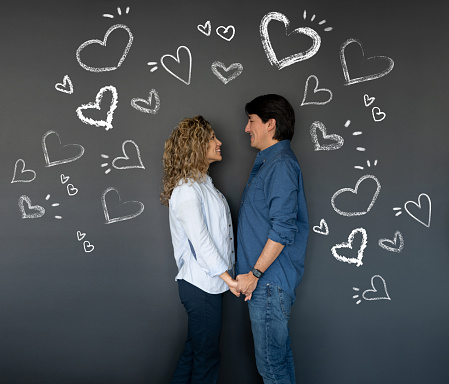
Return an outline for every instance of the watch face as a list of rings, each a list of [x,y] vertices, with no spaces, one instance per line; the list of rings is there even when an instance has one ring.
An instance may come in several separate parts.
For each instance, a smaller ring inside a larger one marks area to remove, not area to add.
[[[252,270],[253,275],[258,278],[260,278],[262,276],[262,272],[254,268]]]

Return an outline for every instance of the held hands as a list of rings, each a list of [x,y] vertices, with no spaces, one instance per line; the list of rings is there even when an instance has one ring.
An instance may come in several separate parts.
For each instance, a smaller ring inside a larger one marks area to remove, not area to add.
[[[252,292],[256,289],[258,281],[258,279],[254,276],[252,272],[250,272],[246,274],[241,274],[236,277],[238,291],[244,294],[245,296],[245,301],[246,301],[250,300],[252,296]]]

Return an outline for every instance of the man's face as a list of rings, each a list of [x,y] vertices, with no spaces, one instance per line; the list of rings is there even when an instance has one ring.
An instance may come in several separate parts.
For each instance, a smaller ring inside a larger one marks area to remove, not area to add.
[[[269,130],[270,119],[265,124],[258,115],[254,114],[248,114],[248,122],[245,128],[245,132],[250,134],[251,140],[251,147],[261,150],[268,148],[269,144],[273,134]]]

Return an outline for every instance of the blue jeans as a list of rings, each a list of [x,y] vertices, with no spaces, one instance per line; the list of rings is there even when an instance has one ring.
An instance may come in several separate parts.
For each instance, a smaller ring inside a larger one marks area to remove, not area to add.
[[[251,324],[254,342],[257,368],[260,374],[263,378],[265,384],[296,384],[295,375],[294,362],[290,342],[288,323],[291,307],[294,300],[276,285],[268,285],[257,286],[256,290],[252,294],[252,298],[248,302]]]

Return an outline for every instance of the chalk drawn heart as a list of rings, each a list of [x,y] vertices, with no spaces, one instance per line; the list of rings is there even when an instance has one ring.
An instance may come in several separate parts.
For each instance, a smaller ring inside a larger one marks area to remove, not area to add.
[[[114,86],[110,85],[101,88],[97,94],[95,100],[95,102],[91,102],[87,104],[84,104],[77,108],[76,112],[78,117],[83,123],[99,127],[103,127],[108,130],[113,128],[112,124],[113,116],[114,112],[117,107],[118,99],[118,94],[116,89]],[[101,110],[101,103],[103,96],[105,92],[111,92],[112,96],[111,104],[110,104],[108,112],[106,114],[106,120],[95,120],[91,118],[84,116],[83,111],[91,109]]]
[[[158,93],[155,89],[151,89],[148,97],[146,100],[141,98],[132,98],[131,103],[132,107],[141,112],[155,114],[159,111],[160,107],[160,98]],[[148,108],[142,106],[137,103],[145,103]],[[154,106],[151,108],[152,104]]]
[[[315,226],[313,227],[313,231],[319,234],[326,235],[330,234],[329,233],[329,229],[327,223],[324,219],[322,219],[320,220],[320,224],[319,226]]]
[[[332,196],[331,201],[332,206],[337,213],[344,216],[360,216],[365,214],[369,212],[373,206],[380,192],[381,186],[378,180],[375,176],[371,175],[364,175],[358,180],[354,189],[348,188],[344,188],[339,190]],[[343,193],[349,192],[353,194],[357,194],[359,186],[363,182],[368,179],[374,180],[376,184],[376,189],[366,210],[362,211],[350,212],[346,212],[341,210],[336,207],[335,202],[336,198]]]
[[[230,25],[226,27],[222,26],[217,27],[216,31],[217,35],[226,40],[227,41],[231,41],[233,38],[235,34],[235,30],[234,26]],[[230,33],[227,32],[230,31]]]
[[[375,100],[375,97],[370,97],[366,94],[364,94],[364,101],[365,107],[367,107],[371,105]]]
[[[372,109],[372,113],[373,119],[375,122],[379,122],[385,119],[386,115],[386,113],[382,112],[379,107],[373,107]]]
[[[404,206],[407,213],[413,218],[428,228],[430,227],[431,219],[431,200],[429,196],[425,193],[421,193],[418,198],[418,203],[411,201],[407,201]]]
[[[22,182],[31,182],[35,180],[36,176],[36,172],[33,170],[29,169],[25,169],[25,161],[22,159],[18,159],[15,164],[14,169],[13,177],[11,183]],[[20,172],[20,176],[21,174],[22,178],[17,178],[17,168],[19,164],[19,162],[22,166]]]
[[[78,189],[72,184],[68,184],[66,188],[67,188],[67,192],[69,196],[73,196],[77,194],[78,193]]]
[[[209,20],[203,25],[199,24],[197,27],[198,31],[199,31],[205,35],[208,36],[210,36],[211,32],[211,23]]]
[[[68,176],[66,176],[63,174],[60,175],[61,183],[63,184],[67,183],[67,181],[71,178]]]
[[[355,228],[351,233],[348,238],[348,242],[334,245],[331,250],[332,254],[337,260],[351,264],[356,264],[357,267],[363,265],[362,259],[363,257],[363,253],[367,245],[367,234],[365,228]],[[349,258],[345,256],[340,255],[337,251],[339,249],[353,249],[353,245],[354,237],[358,233],[362,233],[362,241],[360,246],[357,252],[357,258]]]
[[[89,71],[94,72],[103,72],[116,70],[117,68],[121,66],[127,55],[132,44],[133,40],[133,36],[130,30],[127,26],[121,24],[117,24],[109,28],[104,37],[103,41],[95,39],[87,41],[80,45],[76,52],[76,56],[77,60],[81,67]],[[128,42],[117,64],[118,65],[107,67],[95,67],[89,66],[85,64],[81,61],[80,54],[83,49],[87,46],[94,44],[98,44],[104,47],[106,46],[108,38],[111,33],[118,29],[122,29],[126,31],[129,35]]]
[[[379,275],[376,275],[371,278],[371,285],[372,289],[365,290],[362,295],[362,297],[366,300],[370,301],[377,300],[391,300],[391,299],[388,293],[385,280]],[[379,289],[378,290],[375,286],[375,278],[377,282],[378,281],[381,280],[380,281],[377,285]]]
[[[140,156],[140,152],[139,148],[135,142],[131,140],[126,140],[122,145],[122,151],[124,156],[122,157],[117,157],[113,160],[112,165],[115,169],[123,169],[140,168],[145,169]],[[134,161],[129,162],[130,158],[127,153],[125,147],[127,143],[129,143],[128,148],[131,146],[135,151],[137,159],[136,159],[134,163],[132,162]],[[126,165],[120,165],[122,166],[117,165],[117,162],[122,162],[124,161]],[[128,164],[131,163],[130,165]]]
[[[177,56],[175,57],[171,55],[167,54],[162,56],[161,61],[162,66],[164,67],[167,72],[168,72],[176,78],[181,81],[187,85],[189,85],[191,80],[191,79],[192,57],[189,48],[185,46],[180,46],[177,50]],[[181,64],[180,53],[185,51],[187,54],[189,59],[188,68],[188,79],[186,80],[183,78],[178,76],[175,72],[168,68],[164,61],[164,60],[167,61],[167,58],[171,60],[174,60],[177,64]]]
[[[23,195],[19,198],[18,202],[19,208],[23,219],[32,218],[39,218],[45,215],[45,210],[42,206],[36,205],[33,206],[29,197],[25,195]],[[29,211],[34,211],[34,213],[27,213],[25,209],[25,202]]]
[[[108,187],[103,193],[101,198],[102,204],[103,209],[107,225],[108,224],[131,219],[136,217],[142,213],[144,209],[144,205],[140,202],[136,201],[127,201],[122,203],[120,194],[118,190],[113,187]],[[106,195],[111,193],[109,192],[114,192],[116,202],[116,206],[123,210],[122,208],[128,208],[129,213],[111,218],[106,201]]]
[[[219,79],[225,84],[229,83],[230,81],[234,79],[242,73],[243,69],[243,68],[242,64],[238,63],[234,63],[227,67],[221,62],[217,61],[216,61],[211,65],[211,69],[218,79]],[[218,70],[218,68],[222,68],[225,72],[229,72],[230,70],[234,70],[228,77],[224,77]]]
[[[388,74],[392,70],[394,66],[394,62],[391,58],[384,56],[378,56],[370,57],[363,60],[366,61],[376,59],[388,62],[387,68],[382,71],[378,73],[373,74],[351,79],[349,73],[345,55],[345,49],[349,44],[356,43],[360,48],[364,58],[364,52],[362,44],[359,40],[355,39],[349,39],[343,43],[340,49],[340,58],[343,71],[345,79],[345,85],[350,85],[366,81],[368,81],[380,78]]]
[[[402,233],[400,231],[396,231],[394,235],[394,239],[393,240],[387,239],[380,239],[378,243],[380,247],[388,251],[398,253],[402,252],[402,251],[404,247],[404,241]],[[398,243],[398,239],[399,241],[399,246]]]
[[[77,240],[79,241],[83,240],[86,235],[86,233],[82,233],[81,231],[77,231]]]
[[[316,121],[312,123],[310,130],[311,138],[314,145],[314,151],[325,150],[327,151],[332,150],[336,150],[342,147],[344,143],[344,138],[336,134],[327,134],[327,130],[323,123]],[[334,143],[325,145],[321,145],[318,140],[317,133],[317,128],[322,132],[323,138],[329,140],[334,141]]]
[[[88,253],[92,252],[93,251],[95,247],[88,241],[87,240],[83,242],[83,247],[85,252]]]
[[[260,34],[263,47],[268,59],[269,63],[278,67],[279,70],[294,63],[309,59],[317,53],[321,44],[321,39],[316,31],[308,27],[304,27],[298,28],[287,34],[287,32],[290,22],[288,18],[284,14],[276,12],[271,12],[266,15],[263,18],[260,25]],[[268,32],[268,24],[273,20],[278,21],[284,24],[287,36],[294,34],[304,34],[312,39],[312,46],[305,51],[294,54],[280,60],[278,60],[272,46]]]
[[[332,92],[328,89],[323,88],[319,89],[318,86],[319,86],[319,82],[318,78],[314,75],[310,75],[307,79],[305,86],[303,99],[301,105],[301,106],[306,105],[312,104],[313,105],[324,105],[328,103],[332,100],[333,96]],[[323,93],[328,94],[328,96],[326,100],[322,101],[306,101],[307,96],[309,92],[309,83],[311,79],[315,79],[315,86],[312,94],[316,94],[320,92]]]
[[[66,148],[67,149],[72,148],[76,148],[78,153],[70,157],[65,158],[60,160],[51,161],[48,153],[47,144],[47,138],[51,135],[56,135],[60,146],[61,142],[59,135],[56,131],[48,131],[43,135],[42,140],[42,146],[45,160],[46,164],[46,167],[54,166],[71,162],[75,161],[83,156],[84,152],[84,148],[80,145],[76,144],[69,144],[65,145],[61,148],[59,150]]]
[[[68,94],[72,94],[73,92],[73,85],[71,80],[69,76],[67,75],[65,75],[63,79],[63,83],[58,83],[55,85],[55,89],[61,92],[67,93]]]

